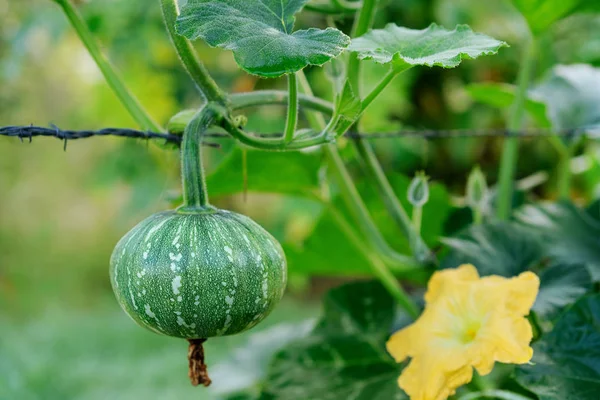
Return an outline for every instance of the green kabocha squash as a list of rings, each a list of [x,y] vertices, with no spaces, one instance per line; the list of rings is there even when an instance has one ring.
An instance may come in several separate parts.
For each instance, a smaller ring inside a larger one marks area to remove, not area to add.
[[[194,117],[184,132],[182,151],[182,170],[185,205],[176,210],[154,214],[136,226],[119,241],[111,257],[110,272],[113,289],[120,304],[127,314],[140,325],[160,334],[188,339],[190,343],[190,376],[192,383],[208,385],[210,381],[206,373],[202,343],[207,338],[238,333],[253,327],[267,316],[282,297],[286,283],[286,261],[281,246],[267,231],[246,216],[212,207],[208,204],[200,156],[201,137],[205,130],[214,123],[219,114],[216,107],[208,105]]]

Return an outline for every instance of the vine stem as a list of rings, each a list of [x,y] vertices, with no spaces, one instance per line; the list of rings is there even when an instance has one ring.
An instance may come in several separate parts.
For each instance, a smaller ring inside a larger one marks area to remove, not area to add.
[[[502,155],[499,173],[499,186],[497,212],[497,217],[501,220],[506,220],[511,216],[512,203],[513,185],[515,177],[515,173],[518,156],[518,149],[519,139],[516,137],[510,137],[505,139]],[[533,36],[525,47],[520,66],[518,81],[518,85],[508,124],[508,130],[512,132],[520,129],[522,125],[525,112],[525,103],[527,99],[527,93],[531,78],[535,56],[535,50],[536,42]]]
[[[294,134],[297,126],[298,116],[298,99],[297,78],[296,73],[288,74],[288,110],[285,129],[284,134],[284,143],[287,144],[291,143],[294,138]]]
[[[376,7],[378,0],[364,0],[363,5],[355,21],[352,31],[352,37],[358,37],[364,35],[368,30],[371,27],[375,12]],[[356,94],[360,94],[360,60],[356,53],[351,53],[348,62],[348,79]]]
[[[278,90],[259,90],[259,91],[240,93],[235,93],[230,96],[232,109],[237,110],[257,106],[280,104],[286,104],[289,100],[289,92]],[[333,104],[322,99],[302,94],[298,94],[298,100],[299,106],[311,109],[330,116],[333,115],[334,109]]]
[[[172,42],[183,65],[205,99],[210,102],[214,102],[222,104],[226,104],[227,100],[227,96],[218,86],[212,78],[204,65],[198,57],[190,42],[185,38],[177,34],[175,30],[175,25],[179,12],[176,0],[160,0],[164,23]]]
[[[122,80],[110,62],[103,54],[81,16],[70,0],[55,0],[62,9],[67,18],[98,67],[109,85],[130,114],[136,122],[142,129],[151,131],[160,132],[161,128],[144,109],[138,100],[129,90],[124,84]]]
[[[409,241],[413,254],[420,262],[427,262],[433,258],[432,254],[418,232],[395,193],[380,164],[370,143],[359,136],[354,142],[359,155],[363,161],[369,175],[375,183],[388,211]],[[397,76],[409,68],[408,64],[404,69],[392,68],[361,102],[361,112],[355,121],[349,122],[343,128],[344,133],[357,122],[361,115]],[[364,35],[371,26],[378,0],[365,0],[354,26],[353,31],[353,37]],[[356,93],[360,93],[360,61],[354,52],[350,57],[348,67],[348,78]]]
[[[389,255],[395,253],[387,244],[369,214],[343,162],[335,144],[330,144],[322,147],[331,167],[337,178],[343,198],[360,226],[375,248],[381,252],[380,257],[398,258],[400,262],[406,262],[402,260],[403,256],[395,257]],[[370,264],[376,276],[404,309],[415,319],[418,315],[418,308],[383,262],[368,251]],[[324,130],[326,123],[322,115],[307,111],[306,116],[313,128],[317,130]],[[313,94],[310,85],[303,72],[298,72],[300,86],[305,94],[312,96]]]
[[[178,211],[183,213],[188,212],[192,212],[203,211],[211,208],[209,204],[202,158],[201,144],[204,133],[213,125],[218,124],[223,117],[224,113],[224,109],[215,103],[208,103],[195,115],[185,129],[183,137],[181,155],[182,185],[183,189],[184,205]]]

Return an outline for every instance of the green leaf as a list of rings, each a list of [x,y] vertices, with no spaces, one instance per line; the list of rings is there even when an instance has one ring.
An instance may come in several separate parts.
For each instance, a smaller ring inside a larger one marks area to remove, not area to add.
[[[561,316],[553,330],[534,345],[534,356],[530,365],[519,366],[516,371],[516,379],[521,385],[537,395],[540,400],[597,400],[600,392],[600,294],[583,298]]]
[[[435,24],[431,24],[428,28],[421,30],[416,30],[400,27],[394,24],[388,24],[384,29],[372,30],[366,34],[352,41],[349,50],[357,53],[360,59],[372,60],[381,64],[393,63],[396,68],[403,69],[412,66],[419,65],[432,67],[437,66],[448,68],[456,67],[465,59],[474,59],[483,55],[496,54],[501,47],[508,46],[505,42],[499,41],[483,34],[475,33],[466,25],[459,25],[453,30],[447,30]]]
[[[544,247],[544,252],[556,262],[568,264],[581,264],[587,266],[595,283],[600,280],[600,223],[571,203],[559,203],[557,204],[528,205],[517,211],[517,219],[531,231],[533,236],[539,237]]]
[[[408,399],[396,384],[401,368],[385,351],[385,340],[390,332],[395,312],[395,304],[391,297],[379,283],[373,282],[349,284],[333,290],[327,295],[324,305],[324,314],[314,330],[307,338],[296,341],[277,354],[273,361],[261,396],[261,400],[270,400],[323,399],[326,392],[328,399],[381,400]]]
[[[462,264],[474,264],[482,276],[497,275],[508,277],[515,276],[536,266],[542,257],[542,247],[538,240],[526,230],[511,222],[498,222],[480,225],[472,225],[465,231],[454,238],[448,238],[441,240],[452,249],[442,262],[441,268],[455,268]]]
[[[514,104],[516,89],[514,85],[502,83],[493,83],[481,83],[471,84],[466,87],[467,91],[472,98],[481,103],[500,109],[508,109]],[[527,111],[540,127],[550,127],[550,122],[546,114],[546,106],[543,101],[535,99],[528,95],[525,106]]]
[[[191,40],[201,38],[213,47],[219,47],[233,51],[237,63],[247,72],[264,77],[275,77],[299,71],[309,65],[321,65],[338,56],[350,44],[350,39],[339,30],[332,28],[322,30],[313,28],[306,30],[293,31],[295,16],[309,0],[190,0],[182,9],[176,27],[178,33]]]
[[[546,104],[548,117],[554,129],[559,130],[588,127],[588,131],[600,132],[600,68],[595,68],[586,64],[577,64],[573,65],[561,65],[555,66],[547,77],[531,91],[531,95]]]
[[[592,287],[592,279],[587,269],[580,265],[556,264],[542,271],[540,275],[541,289],[534,305],[532,309],[540,315],[548,316],[554,314],[559,310],[568,305],[587,293]]]
[[[537,35],[549,29],[553,23],[572,14],[579,12],[600,12],[600,3],[596,0],[512,0],[515,6],[525,18],[532,32]]]
[[[318,172],[321,166],[321,156],[319,152],[312,153],[292,152],[288,153],[270,152],[251,150],[247,150],[247,190],[253,192],[283,193],[312,197],[319,188],[319,181]],[[239,193],[244,190],[243,163],[242,149],[236,147],[207,179],[207,187],[210,195],[215,196]]]

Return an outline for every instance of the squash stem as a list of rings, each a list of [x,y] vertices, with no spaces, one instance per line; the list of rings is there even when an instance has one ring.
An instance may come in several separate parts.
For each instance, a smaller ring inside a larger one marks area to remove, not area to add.
[[[183,138],[181,154],[182,174],[182,182],[184,198],[184,202],[183,211],[188,210],[205,209],[209,207],[208,197],[202,160],[201,145],[203,136],[209,127],[218,123],[224,112],[219,106],[213,103],[209,103],[198,112],[192,119],[185,129]]]
[[[205,363],[205,357],[203,343],[208,339],[188,339],[189,344],[188,353],[189,372],[188,372],[190,380],[193,386],[197,386],[202,385],[206,387],[210,386],[211,380],[208,375],[207,366]]]

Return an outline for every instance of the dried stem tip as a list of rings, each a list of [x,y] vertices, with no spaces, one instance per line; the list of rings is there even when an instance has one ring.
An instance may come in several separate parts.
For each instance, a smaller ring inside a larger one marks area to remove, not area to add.
[[[212,383],[207,372],[207,367],[204,360],[205,359],[203,345],[206,339],[189,339],[188,362],[189,360],[189,375],[192,385],[196,386],[201,385],[207,387]]]

